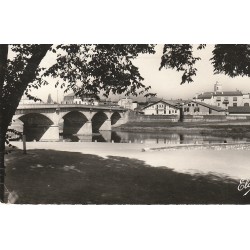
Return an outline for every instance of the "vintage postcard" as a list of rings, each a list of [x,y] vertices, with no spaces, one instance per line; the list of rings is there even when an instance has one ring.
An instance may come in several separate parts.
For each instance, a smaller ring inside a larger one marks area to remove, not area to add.
[[[1,53],[1,161],[1,202],[21,204],[151,204],[250,204],[249,162],[250,136],[250,93],[248,76],[249,72],[249,45],[225,44],[161,44],[157,45],[145,44],[63,44],[59,45],[20,44],[16,45],[0,45]]]

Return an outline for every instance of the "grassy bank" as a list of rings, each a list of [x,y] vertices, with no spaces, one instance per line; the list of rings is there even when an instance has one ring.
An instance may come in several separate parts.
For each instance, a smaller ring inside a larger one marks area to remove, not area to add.
[[[250,121],[234,121],[212,122],[171,122],[152,120],[153,121],[137,122],[129,122],[118,127],[113,129],[117,131],[132,132],[147,132],[151,133],[158,132],[171,133],[184,131],[182,132],[189,133],[197,132],[203,135],[209,135],[225,137],[226,136],[235,137],[250,138]]]

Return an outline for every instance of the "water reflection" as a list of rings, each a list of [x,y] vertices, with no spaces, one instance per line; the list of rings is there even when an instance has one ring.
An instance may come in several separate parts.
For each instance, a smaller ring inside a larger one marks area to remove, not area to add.
[[[136,143],[159,144],[202,144],[219,143],[242,142],[249,142],[250,140],[246,138],[221,137],[215,136],[202,135],[197,133],[182,133],[184,132],[178,133],[164,133],[166,132],[158,133],[147,133],[129,132],[107,131],[100,131],[99,133],[95,133],[91,135],[61,135],[60,140],[70,141],[97,142],[103,142],[126,143]]]

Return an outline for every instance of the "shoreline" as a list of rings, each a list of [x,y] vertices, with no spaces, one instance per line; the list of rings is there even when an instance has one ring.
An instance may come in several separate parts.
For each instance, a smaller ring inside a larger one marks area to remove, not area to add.
[[[143,148],[143,151],[157,151],[162,150],[164,151],[169,150],[177,150],[181,149],[186,150],[205,150],[209,149],[214,150],[227,150],[231,149],[240,150],[250,150],[250,142],[242,142],[240,143],[214,143],[194,144],[186,144],[170,145],[162,147],[155,147],[147,148]]]
[[[115,150],[120,148],[124,148],[128,149],[129,148],[139,150],[142,152],[150,151],[171,150],[211,150],[227,150],[231,149],[242,150],[250,150],[250,142],[236,142],[214,143],[201,143],[177,144],[149,143],[141,142],[125,143],[103,142],[94,142],[80,141],[76,142],[70,141],[72,142],[66,141],[33,141],[31,142],[26,142],[26,147],[30,145],[33,148],[41,148],[41,146],[45,146],[46,149],[49,144],[66,146],[67,149],[69,149],[71,144],[74,148],[75,145],[91,145],[91,147],[94,145],[98,147],[105,145],[109,148],[113,148],[115,152]],[[16,150],[14,149],[22,150],[23,146],[23,141],[14,141],[10,143],[14,148],[6,146],[6,150]]]
[[[221,148],[217,150],[211,148],[207,148],[208,145],[204,145],[205,147],[198,146],[195,150],[193,145],[188,145],[180,146],[171,144],[165,149],[161,150],[161,147],[154,148],[157,144],[133,143],[106,143],[84,142],[27,142],[27,155],[35,150],[49,150],[61,152],[71,152],[92,155],[96,155],[105,159],[111,157],[124,157],[132,159],[140,160],[153,167],[160,167],[164,166],[173,169],[178,172],[191,172],[189,173],[202,172],[207,173],[212,172],[221,174],[225,174],[234,178],[250,178],[249,158],[250,160],[249,153],[250,143],[233,145],[246,146],[246,150],[235,147],[227,148],[220,145]],[[22,142],[16,142],[12,144],[19,149],[14,151],[22,151]],[[143,151],[143,148],[153,148],[156,150]]]
[[[137,122],[133,122],[127,123],[113,129],[114,131],[119,132],[142,133],[162,133],[169,134],[173,133],[198,134],[206,136],[214,136],[219,138],[223,137],[242,138],[250,139],[250,125],[249,121],[243,122],[232,122],[210,123],[202,123],[204,122],[197,123],[193,122],[179,123],[174,123],[154,121],[144,122],[139,123]]]

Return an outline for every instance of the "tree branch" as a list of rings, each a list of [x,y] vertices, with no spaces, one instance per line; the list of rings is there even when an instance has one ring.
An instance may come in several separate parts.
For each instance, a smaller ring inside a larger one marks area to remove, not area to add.
[[[6,122],[7,124],[8,122],[7,127],[11,121],[14,114],[18,106],[22,96],[28,85],[30,83],[35,79],[36,75],[36,71],[39,66],[39,65],[46,54],[52,45],[53,44],[49,44],[47,45],[43,45],[37,46],[36,50],[35,51],[32,55],[30,59],[28,59],[26,68],[24,69],[23,73],[20,77],[20,81],[16,84],[16,88],[10,90],[11,101],[8,101],[7,106],[9,102],[11,105],[6,109],[7,113],[5,115]],[[8,86],[7,84],[6,89],[8,92]]]

